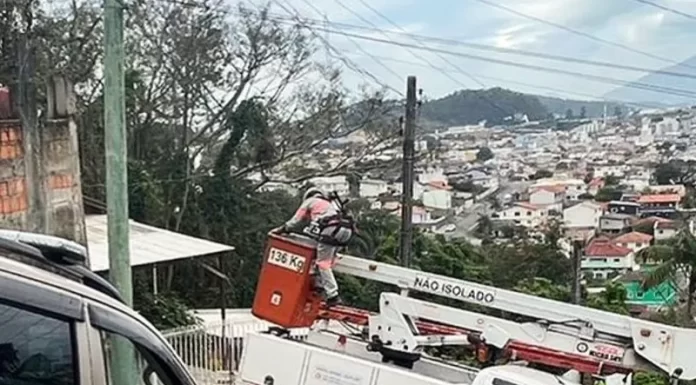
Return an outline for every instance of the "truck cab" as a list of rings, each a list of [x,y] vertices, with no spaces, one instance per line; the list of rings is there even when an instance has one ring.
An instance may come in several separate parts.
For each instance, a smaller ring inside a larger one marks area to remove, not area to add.
[[[64,258],[72,253],[74,258],[78,253],[57,247],[67,242],[56,237],[57,242],[51,243],[52,237],[17,235],[17,238],[33,239],[35,245],[8,239],[6,230],[0,237],[0,347],[0,384],[112,385],[112,370],[119,385],[143,384],[148,385],[195,385],[194,380],[186,367],[159,332],[146,320],[120,300],[115,289],[80,263]],[[126,348],[119,351],[135,352],[137,373],[126,373],[110,359],[116,345]]]

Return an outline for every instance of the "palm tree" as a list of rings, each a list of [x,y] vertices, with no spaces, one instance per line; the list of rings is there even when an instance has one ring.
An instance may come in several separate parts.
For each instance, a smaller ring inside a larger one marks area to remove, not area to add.
[[[640,251],[638,255],[644,262],[657,264],[651,268],[643,282],[643,288],[652,288],[657,286],[664,282],[669,281],[676,287],[680,287],[679,283],[685,279],[686,293],[683,294],[686,298],[686,315],[690,320],[692,313],[692,307],[696,290],[696,238],[692,232],[687,229],[683,229],[671,239],[658,243]]]

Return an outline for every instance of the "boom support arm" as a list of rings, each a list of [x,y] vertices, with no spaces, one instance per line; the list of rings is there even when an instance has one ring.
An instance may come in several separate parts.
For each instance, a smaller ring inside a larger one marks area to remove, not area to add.
[[[625,364],[641,367],[640,358],[670,375],[680,372],[679,379],[696,380],[696,366],[691,352],[696,343],[696,330],[675,327],[646,321],[612,313],[465,281],[341,254],[334,270],[342,273],[394,285],[404,290],[412,290],[449,298],[534,318],[542,324],[565,325],[562,333],[568,333],[575,340],[581,340],[593,343],[610,342],[614,346],[623,346],[630,352],[635,352],[635,359],[629,359]],[[411,326],[402,323],[404,315],[448,324],[470,330],[474,329],[479,319],[486,319],[483,315],[448,308],[392,294],[383,294],[382,299],[399,305],[399,309],[386,308],[382,301],[380,318],[371,319],[370,324],[389,323],[403,332]],[[505,320],[496,319],[495,323],[504,329],[505,333],[493,333],[494,328],[486,331],[495,345],[500,345],[507,333],[508,339],[516,339],[511,330],[520,331],[520,324],[507,324]],[[565,352],[571,342],[549,342],[535,342],[539,346]],[[422,338],[408,340],[410,344],[428,345]]]

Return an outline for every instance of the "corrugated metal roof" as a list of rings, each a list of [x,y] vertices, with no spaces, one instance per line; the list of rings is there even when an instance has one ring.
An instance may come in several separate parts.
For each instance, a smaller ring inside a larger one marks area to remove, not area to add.
[[[143,224],[130,220],[130,250],[131,266],[137,266],[158,263],[234,250],[234,247],[201,239]],[[109,269],[107,232],[107,215],[87,215],[85,219],[90,264],[93,271],[105,271]]]

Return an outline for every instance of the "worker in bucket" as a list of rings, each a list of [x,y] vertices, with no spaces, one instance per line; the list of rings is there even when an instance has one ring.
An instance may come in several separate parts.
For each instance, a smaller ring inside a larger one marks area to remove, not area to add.
[[[330,197],[317,188],[312,187],[305,192],[302,203],[292,218],[282,226],[272,231],[277,234],[290,233],[298,233],[308,236],[317,241],[316,252],[316,262],[315,267],[318,274],[318,282],[324,292],[327,306],[333,306],[341,303],[337,284],[332,270],[338,249],[347,245],[356,230],[352,218],[344,212],[342,201],[334,194]]]

